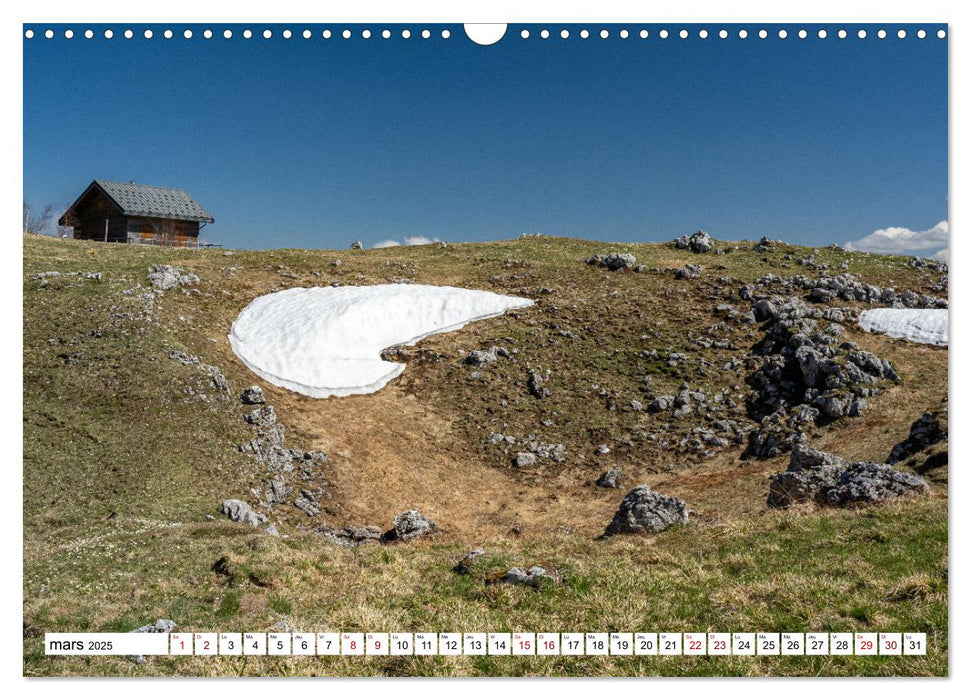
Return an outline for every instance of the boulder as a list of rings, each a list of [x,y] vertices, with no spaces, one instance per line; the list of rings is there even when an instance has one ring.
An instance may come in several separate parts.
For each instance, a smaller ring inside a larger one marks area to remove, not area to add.
[[[480,367],[495,362],[498,358],[496,348],[494,347],[488,350],[474,350],[470,351],[464,360],[465,364]]]
[[[262,388],[256,384],[245,389],[241,394],[240,398],[243,404],[252,405],[258,405],[265,404],[266,400]]]
[[[710,235],[703,230],[699,230],[689,236],[685,235],[675,239],[674,244],[677,249],[687,249],[694,253],[705,253],[712,249],[714,242]]]
[[[411,509],[395,517],[392,523],[392,529],[385,533],[385,540],[410,540],[425,536],[437,531],[437,523],[425,517],[416,509]]]
[[[933,411],[926,412],[912,424],[907,439],[894,445],[887,460],[887,464],[895,464],[921,452],[935,445],[948,440],[948,409],[946,405],[944,408]]]
[[[178,287],[194,285],[199,282],[199,278],[193,274],[184,274],[183,271],[170,265],[157,265],[149,271],[148,278],[154,289],[158,291],[167,291]]]
[[[630,491],[624,498],[619,508],[604,533],[604,538],[619,534],[660,532],[675,524],[685,524],[688,520],[688,512],[685,504],[682,500],[657,493],[645,485],[639,485]]]
[[[355,240],[350,244],[349,249],[354,250],[359,250],[363,249],[363,243],[359,240]]]
[[[518,452],[514,459],[514,465],[518,468],[523,468],[535,466],[538,460],[537,455],[531,452]]]
[[[787,471],[774,474],[771,479],[767,505],[773,508],[785,508],[794,504],[811,502],[828,503],[827,492],[836,485],[838,479],[847,466],[847,462],[839,456],[813,449],[803,444],[798,443],[793,446]]]
[[[691,264],[686,264],[675,272],[675,279],[696,279],[700,277],[703,270],[703,266]]]
[[[547,380],[546,375],[536,370],[531,370],[527,382],[527,386],[530,393],[536,398],[541,399],[548,397],[551,391],[544,385]]]
[[[852,464],[839,478],[834,487],[827,492],[827,499],[831,505],[844,506],[863,503],[877,503],[903,496],[929,493],[929,486],[925,480],[915,475],[895,470],[888,465],[861,462]]]
[[[532,566],[526,570],[516,567],[510,569],[500,578],[501,582],[517,585],[524,585],[536,588],[540,587],[544,581],[553,581],[553,578],[547,574],[545,568],[538,566]]]
[[[221,509],[222,514],[226,515],[231,521],[245,523],[255,527],[264,524],[267,520],[266,516],[255,512],[249,504],[241,500],[235,499],[227,499],[222,502]]]
[[[611,469],[604,472],[596,481],[596,486],[603,488],[617,489],[622,488],[621,479],[623,474],[621,470],[615,469]]]

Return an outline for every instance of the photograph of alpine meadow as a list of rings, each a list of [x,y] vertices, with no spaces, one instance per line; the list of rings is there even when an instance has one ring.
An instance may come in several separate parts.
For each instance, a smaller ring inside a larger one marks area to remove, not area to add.
[[[674,677],[948,677],[949,671],[948,441],[949,375],[948,25],[944,23],[240,23],[81,23],[23,23],[22,335],[23,489],[22,674],[26,677]]]

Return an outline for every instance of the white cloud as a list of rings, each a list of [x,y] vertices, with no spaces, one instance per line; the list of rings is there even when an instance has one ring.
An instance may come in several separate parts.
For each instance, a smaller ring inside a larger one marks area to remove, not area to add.
[[[403,242],[401,242],[391,239],[382,240],[374,244],[372,248],[381,248],[394,247],[403,245],[406,246],[423,245],[440,242],[442,240],[438,238],[431,238],[419,236],[404,237]]]
[[[939,260],[947,260],[949,225],[947,221],[941,221],[932,228],[922,231],[915,231],[902,227],[892,227],[878,230],[858,240],[848,242],[843,246],[849,251],[864,251],[883,254],[902,255],[910,254],[927,256]]]

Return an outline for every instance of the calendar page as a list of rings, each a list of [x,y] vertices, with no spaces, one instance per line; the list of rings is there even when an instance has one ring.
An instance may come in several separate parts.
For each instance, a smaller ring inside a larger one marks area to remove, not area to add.
[[[478,23],[394,19],[346,22],[319,11],[304,17],[130,22],[76,12],[22,21],[23,676],[51,677],[948,676],[948,438],[949,393],[948,24],[938,21],[784,22],[597,19],[594,6],[584,21]]]

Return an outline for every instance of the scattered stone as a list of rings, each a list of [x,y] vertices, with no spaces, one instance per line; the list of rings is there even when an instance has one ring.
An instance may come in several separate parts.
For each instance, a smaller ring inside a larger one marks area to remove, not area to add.
[[[537,455],[531,452],[518,452],[514,459],[514,465],[518,468],[525,468],[535,466],[538,460]]]
[[[926,412],[911,425],[907,439],[894,445],[887,460],[887,464],[896,464],[930,448],[940,443],[948,440],[948,408],[946,404],[942,409]]]
[[[539,588],[545,581],[553,582],[553,578],[547,574],[545,568],[538,566],[533,566],[525,571],[518,567],[514,567],[508,570],[501,579],[501,582],[516,585],[523,585],[535,588]]]
[[[676,397],[672,395],[661,395],[656,397],[648,407],[648,411],[652,413],[664,412],[670,410],[674,405],[675,399]]]
[[[608,537],[618,534],[628,534],[654,532],[660,532],[675,524],[685,524],[688,520],[688,512],[685,504],[682,500],[657,493],[645,485],[639,485],[630,491],[624,498],[618,510],[602,536]]]
[[[606,444],[601,444],[594,451],[595,455],[602,456],[610,453],[610,447]]]
[[[351,243],[351,244],[349,248],[352,250],[359,250],[363,249],[363,244],[360,240],[356,240]]]
[[[279,538],[282,537],[275,525],[270,524],[264,531],[267,535]]]
[[[333,529],[323,525],[314,530],[329,541],[344,547],[355,547],[370,544],[379,544],[382,540],[382,532],[380,528],[375,526],[349,526],[339,529]]]
[[[386,361],[403,363],[409,361],[412,357],[412,352],[406,347],[402,345],[397,345],[384,349],[381,353],[381,359]]]
[[[470,351],[464,360],[465,364],[480,367],[493,363],[498,360],[497,349],[498,348],[494,347],[488,350],[474,350]]]
[[[877,503],[906,495],[924,494],[929,492],[929,486],[925,480],[915,475],[895,470],[888,465],[868,463],[854,463],[838,479],[835,486],[828,491],[827,498],[832,505],[843,506],[861,503]]]
[[[250,505],[241,500],[233,499],[227,499],[222,502],[221,510],[222,514],[226,515],[231,521],[245,523],[255,527],[263,524],[267,522],[266,516],[255,512]]]
[[[301,495],[293,502],[293,506],[304,512],[307,516],[312,517],[319,515],[321,511],[319,497],[313,492],[302,488]]]
[[[230,393],[231,389],[227,379],[219,369],[215,367],[210,367],[210,372],[211,382],[214,388],[225,393]]]
[[[484,549],[475,549],[464,556],[452,569],[456,573],[462,575],[468,575],[471,571],[470,566],[474,560],[485,554]]]
[[[169,265],[158,265],[151,269],[148,278],[154,288],[158,291],[167,291],[179,287],[189,286],[199,283],[199,278],[193,274],[184,274],[182,270]]]
[[[787,471],[775,474],[771,479],[767,505],[773,508],[786,508],[793,504],[813,502],[820,503],[828,503],[827,494],[847,466],[847,462],[839,456],[815,450],[805,445],[798,444],[793,447]]]
[[[282,474],[278,474],[264,481],[265,485],[264,494],[265,492],[264,500],[266,504],[271,507],[278,504],[286,503],[292,493],[292,489],[286,484],[286,480]]]
[[[622,488],[621,479],[623,474],[621,470],[615,469],[611,469],[604,472],[596,481],[596,486],[603,488],[616,489]]]
[[[529,376],[527,382],[527,386],[530,394],[539,399],[543,399],[550,396],[550,389],[544,385],[549,375],[548,371],[544,374],[537,370],[530,370]]]
[[[259,385],[254,385],[245,389],[241,394],[240,398],[243,404],[250,405],[258,405],[265,404],[266,401],[263,390]]]
[[[625,270],[633,269],[636,265],[636,258],[632,254],[612,252],[606,255],[599,254],[593,256],[587,260],[587,264],[598,265],[612,271]]]
[[[677,249],[689,249],[691,252],[700,254],[705,253],[712,249],[714,242],[710,235],[703,230],[699,230],[689,236],[685,235],[672,241]]]
[[[696,279],[700,277],[703,270],[702,265],[686,264],[675,272],[675,279]]]
[[[397,516],[392,523],[392,529],[384,534],[385,540],[410,540],[429,535],[438,530],[437,523],[425,517],[417,509],[411,509]]]

